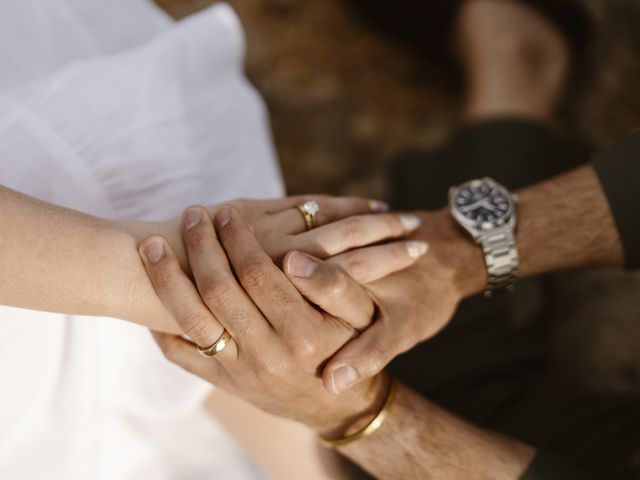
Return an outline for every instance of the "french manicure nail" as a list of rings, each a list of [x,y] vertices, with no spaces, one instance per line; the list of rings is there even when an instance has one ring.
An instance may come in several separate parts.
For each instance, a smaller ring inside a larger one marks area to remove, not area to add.
[[[152,239],[146,243],[143,247],[143,253],[152,264],[159,262],[164,256],[164,245],[162,241],[157,239]]]
[[[408,214],[400,215],[400,220],[406,232],[411,232],[415,231],[422,223],[422,220],[418,217],[414,215]]]
[[[425,255],[428,251],[429,247],[428,243],[420,241],[408,241],[405,245],[407,253],[410,258],[416,259],[421,257]]]
[[[373,200],[369,201],[369,207],[370,211],[378,213],[389,212],[390,208],[389,204],[385,202],[377,200]]]
[[[317,267],[317,263],[312,260],[308,257],[298,252],[294,252],[288,256],[287,269],[288,273],[296,277],[303,278],[311,278]]]
[[[187,210],[184,215],[183,222],[184,226],[186,230],[190,230],[194,227],[199,224],[202,218],[202,212],[198,209],[193,208]]]
[[[343,365],[333,370],[331,374],[331,378],[332,388],[335,394],[338,394],[346,390],[352,386],[358,379],[358,374],[355,369],[354,369],[348,365]]]
[[[229,222],[231,218],[231,213],[229,208],[227,207],[223,207],[215,214],[216,223],[219,227],[223,227],[227,225]]]

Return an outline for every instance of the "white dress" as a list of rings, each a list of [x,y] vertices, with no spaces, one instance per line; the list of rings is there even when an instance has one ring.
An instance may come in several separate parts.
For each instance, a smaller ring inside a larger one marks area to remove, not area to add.
[[[0,2],[0,184],[42,199],[104,217],[134,219],[162,219],[178,215],[185,206],[194,203],[209,204],[240,197],[276,197],[283,191],[272,148],[265,109],[259,97],[243,76],[244,38],[235,13],[223,3],[176,24],[146,0],[22,0]],[[210,387],[165,361],[146,329],[117,320],[73,317],[0,307],[0,480],[132,480],[249,479],[263,477],[236,444],[200,406]]]

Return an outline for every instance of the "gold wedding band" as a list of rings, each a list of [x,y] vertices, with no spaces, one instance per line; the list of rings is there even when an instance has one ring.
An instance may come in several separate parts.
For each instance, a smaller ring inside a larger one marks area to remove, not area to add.
[[[331,439],[320,436],[319,439],[321,444],[327,447],[331,447],[335,448],[349,444],[361,439],[369,436],[381,428],[386,419],[393,403],[398,386],[397,381],[391,377],[386,398],[382,407],[378,414],[362,429],[357,432],[342,438],[336,439]]]
[[[297,207],[302,214],[304,218],[307,230],[311,230],[317,227],[318,225],[316,216],[320,210],[319,204],[315,201],[311,200],[297,206]]]
[[[210,358],[213,357],[225,349],[232,339],[231,335],[225,328],[223,332],[217,341],[212,345],[210,347],[204,348],[198,346],[199,353],[206,357]]]

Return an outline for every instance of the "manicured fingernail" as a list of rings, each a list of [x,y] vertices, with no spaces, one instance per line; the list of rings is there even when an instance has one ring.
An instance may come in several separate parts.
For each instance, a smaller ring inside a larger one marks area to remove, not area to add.
[[[377,200],[372,200],[370,201],[369,202],[369,207],[370,211],[380,213],[385,212],[389,212],[390,208],[389,204],[385,202]]]
[[[227,207],[223,207],[216,213],[215,217],[216,223],[218,227],[222,227],[226,226],[229,222],[231,218],[231,213],[229,208]]]
[[[199,209],[191,208],[186,211],[183,218],[183,223],[186,230],[190,230],[194,227],[199,224],[202,218],[202,213]]]
[[[420,241],[408,241],[405,245],[407,253],[410,258],[416,259],[421,257],[425,255],[428,251],[429,247],[428,243]]]
[[[402,214],[404,215],[400,215],[400,220],[406,232],[411,232],[415,231],[422,223],[422,220],[418,217],[414,215],[406,214]]]
[[[298,252],[294,252],[288,256],[287,269],[288,273],[296,277],[303,278],[310,278],[317,268],[317,263],[312,260],[308,257]]]
[[[332,389],[336,395],[346,390],[352,386],[358,379],[358,374],[355,369],[354,369],[348,365],[343,365],[333,370],[331,377]]]
[[[158,239],[152,239],[147,242],[143,247],[143,252],[146,257],[150,263],[154,264],[158,262],[163,258],[164,254],[164,245],[162,241]]]

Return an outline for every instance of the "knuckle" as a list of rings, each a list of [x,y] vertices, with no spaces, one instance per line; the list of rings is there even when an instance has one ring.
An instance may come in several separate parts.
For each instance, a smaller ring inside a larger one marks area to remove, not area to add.
[[[336,270],[336,274],[329,285],[327,289],[327,295],[331,298],[335,299],[339,299],[344,297],[348,291],[349,287],[349,280],[347,276],[342,272]]]
[[[359,242],[363,237],[365,233],[365,227],[364,223],[362,219],[358,217],[352,217],[344,221],[341,234],[346,241],[351,244]]]
[[[201,295],[206,304],[213,309],[223,309],[231,301],[232,291],[230,284],[222,278],[209,278],[201,282]]]
[[[241,283],[247,288],[252,289],[256,289],[263,288],[266,284],[268,280],[268,265],[263,261],[258,261],[256,262],[252,262],[242,268],[239,275]]]
[[[356,281],[360,281],[367,277],[367,267],[366,263],[360,256],[353,254],[348,257],[346,263],[345,268],[347,273]]]
[[[197,340],[197,339],[206,338],[208,330],[209,324],[208,318],[197,312],[190,312],[185,314],[181,318],[181,325],[184,332],[187,335],[192,339]]]
[[[302,336],[296,339],[296,341],[292,344],[291,348],[294,356],[299,359],[308,359],[315,358],[318,352],[318,348],[316,342],[312,341],[314,340],[308,336]]]

